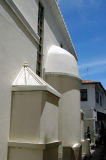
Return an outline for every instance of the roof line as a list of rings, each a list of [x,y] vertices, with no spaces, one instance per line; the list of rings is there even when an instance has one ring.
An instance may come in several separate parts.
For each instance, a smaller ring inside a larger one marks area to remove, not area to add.
[[[62,14],[59,7],[57,0],[52,0],[54,3],[57,11],[60,18],[60,20],[63,25],[64,32],[69,40],[69,42],[72,46],[73,54],[75,57],[77,61],[78,59],[78,57],[77,57],[75,49],[70,36],[68,29],[66,25]],[[48,0],[49,3],[51,3],[51,0]]]
[[[72,41],[70,36],[69,31],[64,20],[64,18],[62,14],[58,4],[57,1],[58,0],[55,0],[55,2],[57,6],[58,11],[61,17],[63,25],[64,25],[66,32],[69,38],[73,48],[74,49],[76,58],[78,59],[77,55],[76,54],[75,48]]]
[[[106,94],[106,91],[101,83],[102,82],[96,81],[90,81],[92,82],[89,81],[84,83],[82,79],[82,83],[83,85],[86,84],[84,85],[89,84],[99,84]]]

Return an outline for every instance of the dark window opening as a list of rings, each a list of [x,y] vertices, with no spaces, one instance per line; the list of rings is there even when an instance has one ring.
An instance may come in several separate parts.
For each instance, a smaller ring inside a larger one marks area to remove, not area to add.
[[[99,103],[99,94],[96,90],[96,103],[100,104]]]
[[[87,89],[81,89],[80,91],[81,95],[80,93],[81,97],[81,99],[80,97],[81,101],[87,101]]]
[[[100,104],[102,107],[102,96],[100,94]]]
[[[61,43],[60,42],[60,47],[63,48],[63,44]]]
[[[40,77],[41,73],[42,61],[42,54],[43,50],[42,52],[43,48],[43,37],[44,23],[44,9],[41,3],[39,2],[38,17],[38,34],[40,38],[39,45],[37,51],[37,62],[36,69],[37,67],[36,72]]]

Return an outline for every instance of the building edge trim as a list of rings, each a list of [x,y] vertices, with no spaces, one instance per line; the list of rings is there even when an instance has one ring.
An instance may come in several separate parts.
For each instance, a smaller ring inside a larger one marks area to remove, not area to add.
[[[66,73],[56,72],[45,72],[46,77],[48,75],[63,76],[70,77],[71,77],[76,79],[80,81],[81,83],[82,79],[78,76],[73,74]]]
[[[61,94],[57,91],[54,91],[50,88],[46,86],[39,86],[41,85],[37,86],[33,86],[35,85],[29,86],[31,85],[27,86],[29,85],[20,85],[18,86],[12,86],[12,91],[41,91],[50,92],[48,93],[52,94],[58,98],[61,98]]]
[[[37,33],[35,33],[35,32],[31,26],[27,21],[20,11],[17,7],[13,1],[14,0],[5,0],[5,1],[14,13],[18,18],[20,21],[24,26],[27,30],[31,36],[35,41],[38,46],[39,43],[39,37]]]
[[[56,11],[58,14],[60,22],[62,25],[59,25],[64,27],[62,27],[66,37],[66,39],[68,39],[69,46],[71,43],[71,46],[73,51],[72,55],[73,54],[77,61],[78,59],[78,58],[76,54],[75,48],[71,39],[71,35],[70,37],[69,32],[64,20],[64,18],[62,14],[59,6],[57,2],[57,0],[52,0],[52,1],[46,0],[55,11],[56,9]],[[51,2],[53,1],[54,2],[54,7]],[[57,18],[57,17],[56,16],[56,18]]]
[[[9,140],[8,143],[8,147],[24,148],[40,149],[44,149],[58,147],[61,143],[61,141],[55,141],[57,142],[53,141],[55,142],[45,143],[37,143],[27,142],[17,141],[13,141]]]
[[[40,149],[45,149],[45,144],[41,143],[42,144],[38,143],[27,142],[15,141],[8,141],[8,147],[12,147],[21,148],[27,148]]]

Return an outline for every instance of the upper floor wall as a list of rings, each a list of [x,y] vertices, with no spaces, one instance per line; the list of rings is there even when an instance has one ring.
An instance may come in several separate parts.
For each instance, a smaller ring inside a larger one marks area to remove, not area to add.
[[[102,87],[98,84],[96,84],[95,87],[95,94],[96,100],[95,98],[96,108],[100,107],[105,108],[106,104],[106,98],[105,100],[106,94],[103,89],[104,88],[100,88]]]
[[[23,16],[31,26],[37,35],[37,31],[38,19],[38,0],[29,0],[31,1],[27,0],[20,0],[22,1],[18,0],[13,0],[13,2],[14,2],[16,6],[19,10]]]
[[[60,12],[56,3],[55,0],[50,0],[52,1],[47,0],[43,1],[43,0],[22,0],[15,0],[9,1],[11,0],[5,0],[11,4],[12,1],[14,3],[16,7],[15,9],[17,13],[18,17],[19,15],[20,17],[19,12],[24,19],[24,21],[22,18],[22,20],[24,24],[26,20],[29,26],[28,30],[31,26],[32,32],[32,37],[34,33],[37,37],[38,35],[38,18],[39,2],[41,3],[44,9],[44,23],[42,31],[43,32],[42,37],[43,41],[42,46],[43,44],[42,55],[42,71],[44,67],[45,69],[45,64],[46,56],[50,47],[53,45],[61,46],[75,56],[76,60],[77,59],[75,51],[71,40],[68,34],[67,28],[66,28]],[[14,11],[14,7],[13,5],[13,9]],[[36,51],[35,54],[37,55]]]
[[[86,108],[86,107],[89,108],[96,108],[94,109],[105,108],[106,106],[106,94],[101,86],[97,83],[98,84],[94,83],[96,84],[82,84],[81,89],[82,94],[81,107]],[[83,94],[86,94],[86,98],[84,100],[83,98]],[[86,91],[85,92],[85,93],[82,92]]]
[[[37,0],[0,0],[0,76],[0,91],[1,89],[0,96],[0,124],[1,136],[0,143],[0,160],[3,160],[7,158],[7,142],[9,130],[10,109],[11,105],[11,90],[12,84],[21,67],[24,62],[24,61],[28,61],[29,64],[32,69],[32,70],[36,72],[37,53],[39,42],[39,36],[37,35],[38,29],[38,7],[39,1]],[[61,42],[62,43],[64,48],[70,52],[74,52],[73,49],[72,44],[69,42],[68,44],[68,39],[63,32],[58,21],[54,15],[53,12],[53,8],[51,12],[51,7],[47,1],[47,0],[43,1],[43,0],[41,2],[44,7],[44,23],[43,46],[43,59],[42,64],[43,62],[42,69],[44,66],[44,62],[45,62],[49,47],[54,44],[59,46]]]
[[[95,105],[95,86],[93,83],[92,85],[84,84],[85,85],[81,85],[81,90],[84,89],[87,93],[87,99],[81,101],[81,108],[84,109],[90,109],[90,108],[94,109]]]

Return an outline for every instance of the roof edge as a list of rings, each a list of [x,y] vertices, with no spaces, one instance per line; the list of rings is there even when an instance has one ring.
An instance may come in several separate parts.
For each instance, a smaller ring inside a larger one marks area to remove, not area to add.
[[[104,90],[105,93],[106,93],[106,91],[101,83],[101,82],[98,81],[88,81],[88,80],[82,80],[82,83],[83,85],[86,85],[86,84],[99,84],[102,89]],[[83,81],[86,81],[86,82],[83,82]],[[88,82],[87,82],[88,81]]]
[[[77,61],[78,59],[78,58],[76,54],[75,48],[72,42],[71,37],[70,35],[67,27],[62,14],[59,7],[57,0],[51,0],[47,0],[50,5],[51,3],[51,1],[53,1],[55,6],[54,8],[56,8],[56,10],[60,19],[60,20],[63,25],[64,32],[68,39],[70,44],[71,44],[73,52],[72,54],[73,54]],[[52,5],[52,7],[53,7],[53,6]]]

